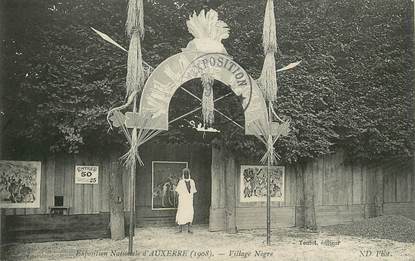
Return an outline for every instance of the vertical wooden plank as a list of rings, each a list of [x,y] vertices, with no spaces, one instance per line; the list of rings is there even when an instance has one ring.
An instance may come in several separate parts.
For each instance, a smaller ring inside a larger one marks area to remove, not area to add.
[[[296,191],[297,183],[297,179],[296,181],[297,175],[295,169],[293,165],[289,165],[289,169],[291,177],[290,190],[290,202],[289,206],[295,206],[296,204],[297,196]]]
[[[41,160],[41,166],[40,193],[39,192],[40,200],[40,207],[38,208],[30,208],[26,209],[26,215],[37,214],[43,214],[45,213],[46,199],[46,181],[45,177],[46,167],[46,158],[45,158]]]
[[[232,153],[227,153],[226,161],[225,165],[226,171],[225,180],[226,192],[225,190],[226,198],[225,205],[226,209],[225,214],[225,228],[227,233],[236,233],[236,203],[235,192],[236,172],[236,164],[235,159]]]
[[[284,187],[284,203],[283,201],[281,205],[284,206],[291,206],[292,204],[292,199],[293,195],[292,190],[292,185],[293,181],[292,180],[294,179],[293,174],[291,170],[291,166],[287,165],[286,167],[285,165],[285,176]],[[236,183],[238,183],[239,179],[238,177]]]
[[[129,211],[130,201],[130,196],[129,198],[130,192],[130,177],[129,172],[122,163],[118,162],[116,163],[121,165],[119,169],[122,171],[122,179],[124,195],[124,209],[125,211]]]
[[[397,199],[396,197],[397,202],[406,202],[407,200],[408,193],[407,178],[407,172],[401,169],[396,172],[397,186],[396,190],[397,192]]]
[[[93,213],[93,184],[85,184],[84,187],[85,192],[84,196],[86,197],[86,203],[85,205],[86,213],[91,214]],[[92,153],[88,155],[88,161],[86,165],[90,166],[95,165],[94,160],[94,156]]]
[[[64,163],[65,155],[60,153],[56,155],[55,162],[55,185],[54,189],[55,191],[55,196],[64,196]]]
[[[361,175],[360,166],[355,162],[354,161],[351,165],[352,177],[353,189],[352,187],[353,193],[353,204],[362,204],[361,198],[362,190],[362,179]]]
[[[335,154],[335,159],[336,163],[334,172],[337,174],[337,182],[336,186],[338,192],[336,193],[335,204],[338,205],[346,205],[347,199],[347,185],[348,187],[347,180],[347,175],[345,167],[343,163],[343,153],[340,152]]]
[[[313,161],[313,177],[315,196],[315,202],[314,202],[316,206],[319,206],[323,204],[323,174],[324,174],[323,170],[324,164],[324,160],[318,159],[317,159]]]
[[[415,157],[413,157],[413,160],[411,162],[411,178],[412,176],[411,181],[412,179],[411,185],[411,189],[412,187],[411,192],[412,190],[411,200],[414,204],[415,202]]]
[[[371,204],[374,204],[376,199],[376,169],[373,164],[367,163],[367,185],[366,189],[367,193],[367,202]]]
[[[75,184],[74,182],[73,191],[73,214],[82,214],[83,212],[83,203],[84,199],[83,194],[82,184]],[[75,163],[74,165],[73,172],[75,172],[75,166],[78,165],[84,165],[84,161],[83,160],[84,154],[79,154],[75,155]]]
[[[93,165],[99,166],[98,167],[98,184],[94,184],[90,186],[92,186],[92,207],[91,212],[94,213],[99,213],[100,209],[100,199],[101,201],[100,194],[100,183],[102,182],[101,177],[102,179],[102,166],[100,163],[100,158],[102,154],[98,155],[94,155],[93,160]]]
[[[223,208],[225,204],[224,203],[224,195],[222,195],[222,191],[224,191],[224,170],[225,168],[223,162],[223,152],[218,143],[217,145],[215,140],[212,144],[212,159],[211,172],[212,178],[211,182],[212,186],[211,195],[211,207],[214,209],[219,208]]]
[[[54,187],[55,181],[54,182],[55,174],[55,164],[56,156],[52,155],[47,157],[46,170],[46,180],[45,178],[46,184],[46,211],[49,212],[49,207],[54,206],[54,201],[55,191]]]
[[[314,226],[314,223],[319,225],[319,220],[316,212],[314,197],[315,199],[315,192],[313,178],[313,162],[307,162],[305,169],[303,173],[304,181],[304,207],[305,205],[304,211],[304,217],[305,224],[303,224],[307,227],[310,226]]]
[[[340,192],[339,184],[340,180],[339,177],[339,173],[336,158],[337,160],[337,154],[333,154],[329,156],[330,162],[329,174],[330,176],[329,180],[330,180],[330,191],[329,195],[330,201],[330,205],[336,205],[337,203],[338,196]]]
[[[64,165],[64,205],[70,208],[69,210],[71,214],[73,211],[73,199],[74,173],[75,168],[74,163],[74,155],[67,154],[65,158]]]
[[[390,170],[389,170],[385,168],[383,169],[384,177],[384,183],[383,187],[384,191],[384,202],[387,203],[394,202],[394,188],[393,190],[394,184],[394,177]]]
[[[407,182],[406,183],[408,194],[407,192],[406,202],[410,202],[412,197],[412,194],[415,190],[415,188],[412,183],[412,175],[413,171],[411,167],[412,166],[407,166],[409,167],[405,168],[406,178]]]
[[[343,164],[343,165],[345,169],[345,178],[347,186],[345,198],[346,205],[353,205],[353,180],[352,165],[345,162]],[[342,159],[344,160],[344,158]]]
[[[362,187],[361,200],[362,204],[364,204],[368,203],[366,198],[367,192],[366,194],[367,184],[367,167],[363,164],[359,163],[361,171],[361,181]]]
[[[47,158],[46,156],[42,162],[41,184],[40,205],[40,209],[34,214],[46,214],[48,210],[47,201]]]
[[[280,202],[280,206],[286,206],[289,204],[290,198],[290,194],[289,196],[290,191],[290,187],[291,177],[289,176],[288,167],[286,166],[284,166],[285,170],[284,191],[284,193],[283,198],[284,196],[284,201]],[[240,181],[238,177],[237,178],[235,181],[235,185]],[[274,206],[274,204],[271,205]]]
[[[91,196],[89,192],[90,192],[90,186],[92,185],[86,184],[82,184],[82,191],[84,200],[83,201],[83,209],[82,213],[85,214],[90,214],[90,208]],[[88,164],[87,162],[86,164]]]
[[[100,204],[100,211],[103,212],[108,212],[109,210],[109,167],[110,167],[108,163],[110,160],[111,156],[109,155],[107,156],[102,158],[101,161],[102,170],[99,172],[101,173],[100,178],[101,179],[99,187],[100,187],[100,199],[101,197]]]
[[[120,167],[116,159],[117,158],[110,157],[110,162],[111,162],[109,170],[110,174],[109,175],[109,180],[110,188],[109,186],[110,200],[110,218],[111,238],[114,240],[118,240],[123,239],[125,235],[124,226],[125,216],[123,211],[124,207],[123,203],[124,201],[123,185],[120,180],[122,173],[120,173]]]
[[[379,216],[383,214],[384,193],[383,187],[384,183],[383,174],[383,168],[379,167],[376,167],[376,179],[375,183],[376,191],[375,198],[376,216]]]
[[[335,189],[336,178],[333,174],[333,160],[331,155],[328,155],[323,158],[323,163],[324,169],[323,167],[324,178],[323,197],[322,204],[325,205],[332,205],[333,203],[333,192]]]
[[[295,168],[296,178],[296,205],[299,206],[304,206],[304,191],[303,174],[301,168],[297,163],[294,167]]]

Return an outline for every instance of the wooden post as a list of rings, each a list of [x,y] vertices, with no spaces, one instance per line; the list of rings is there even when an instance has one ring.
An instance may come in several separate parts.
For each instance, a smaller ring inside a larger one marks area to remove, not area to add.
[[[124,207],[122,175],[117,159],[115,157],[111,157],[111,168],[109,180],[110,212],[110,222],[111,238],[114,240],[120,240],[125,238],[124,215]]]
[[[314,189],[313,174],[312,169],[308,168],[307,170],[304,163],[303,169],[303,173],[304,199],[304,225],[305,229],[313,230],[313,231],[317,229],[316,219],[315,214],[314,193]]]
[[[211,202],[209,218],[209,231],[219,231],[225,228],[224,214],[223,214],[225,207],[225,190],[224,186],[225,182],[225,167],[224,156],[223,150],[220,143],[218,139],[214,139],[211,144],[212,148],[212,154],[211,177],[212,177],[211,184]]]
[[[267,198],[266,202],[267,214],[267,245],[269,246],[271,243],[270,239],[271,233],[271,214],[270,207],[271,209],[270,191],[270,160],[268,157],[267,164]]]
[[[268,246],[271,244],[270,238],[271,236],[271,214],[270,207],[271,209],[270,188],[270,174],[271,156],[269,153],[267,158],[267,162],[266,183],[267,181],[266,187],[267,191],[266,208],[266,227],[267,231],[266,242]],[[268,108],[268,119],[270,123],[272,122],[272,118],[271,105],[272,107],[271,101],[269,101]],[[272,140],[271,132],[268,137],[268,143],[267,148],[268,152],[273,148],[269,148],[269,146],[273,146],[273,143],[269,141]]]
[[[136,165],[137,161],[135,157],[134,159],[130,170],[130,207],[129,228],[129,238],[128,253],[129,255],[133,255],[133,241],[135,225],[135,187]],[[137,128],[134,128],[132,132],[132,144],[135,144],[137,141]],[[137,112],[137,98],[135,95],[133,103],[133,113]]]
[[[413,15],[413,29],[412,27],[413,31],[413,58],[415,55],[414,56],[415,52],[415,2],[414,0],[412,1]],[[412,118],[415,122],[415,85],[413,89],[413,99],[412,103],[413,107],[412,112],[413,113]],[[412,171],[412,174],[415,178],[415,151],[413,151]],[[415,59],[413,62],[413,68],[414,78],[415,76]],[[413,196],[413,206],[415,209],[415,196]],[[411,184],[414,186],[415,184]]]
[[[136,166],[136,162],[135,160],[132,166],[131,165],[130,182],[130,206],[129,227],[129,242],[128,251],[129,255],[132,255],[133,251],[133,242],[135,223],[134,217],[135,215],[135,199],[134,201],[135,195],[135,178]]]
[[[237,233],[236,224],[236,176],[237,172],[235,159],[232,153],[226,151],[225,174],[225,193],[226,197],[225,204],[225,228],[227,233]]]
[[[6,232],[5,220],[6,216],[5,215],[5,209],[1,208],[3,209],[0,209],[0,260],[4,260],[4,250],[3,246],[5,243],[5,238],[4,236]]]

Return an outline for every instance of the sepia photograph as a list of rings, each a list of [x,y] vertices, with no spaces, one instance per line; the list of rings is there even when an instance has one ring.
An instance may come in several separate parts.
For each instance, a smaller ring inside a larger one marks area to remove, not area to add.
[[[248,260],[317,261],[364,260],[415,261],[415,1],[409,0],[0,0],[0,261],[97,261],[116,260],[183,261],[188,260],[237,261]]]

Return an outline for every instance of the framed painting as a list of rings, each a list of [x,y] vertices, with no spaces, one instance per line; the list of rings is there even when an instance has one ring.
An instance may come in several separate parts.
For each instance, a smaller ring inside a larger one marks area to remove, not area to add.
[[[241,165],[240,182],[240,202],[262,202],[266,201],[267,195],[266,179],[267,177],[267,166]],[[285,168],[282,166],[270,166],[270,181],[271,201],[284,201],[284,186]]]
[[[162,161],[152,161],[152,210],[162,210],[177,209],[178,201],[178,195],[175,190],[178,183],[182,176],[182,170],[188,167],[188,162]]]
[[[41,162],[35,161],[16,161],[0,160],[0,208],[40,208],[40,193],[41,171]]]

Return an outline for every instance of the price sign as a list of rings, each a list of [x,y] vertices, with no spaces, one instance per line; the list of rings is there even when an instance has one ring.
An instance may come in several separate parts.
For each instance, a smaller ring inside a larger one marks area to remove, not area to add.
[[[97,166],[75,166],[75,183],[78,184],[98,184],[98,175],[99,167]]]

